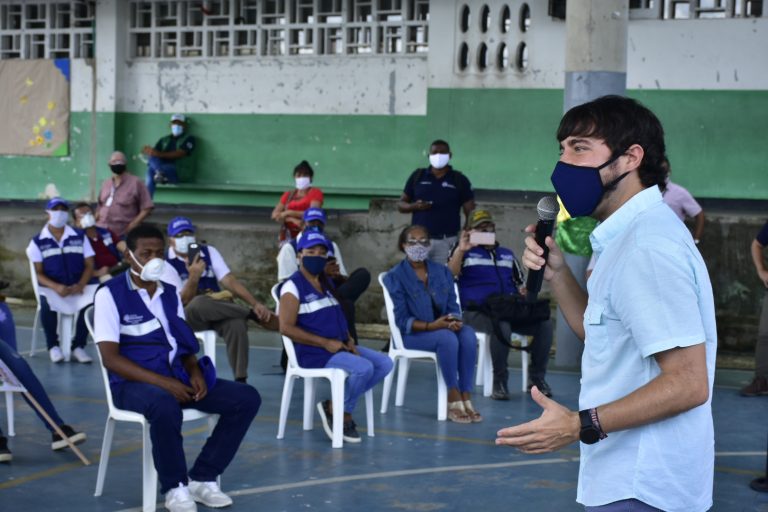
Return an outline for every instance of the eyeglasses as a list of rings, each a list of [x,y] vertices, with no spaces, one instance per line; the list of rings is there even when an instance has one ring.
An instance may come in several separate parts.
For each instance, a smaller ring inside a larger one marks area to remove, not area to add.
[[[427,246],[431,243],[429,239],[421,239],[417,240],[413,239],[409,239],[405,241],[406,245],[418,245]]]

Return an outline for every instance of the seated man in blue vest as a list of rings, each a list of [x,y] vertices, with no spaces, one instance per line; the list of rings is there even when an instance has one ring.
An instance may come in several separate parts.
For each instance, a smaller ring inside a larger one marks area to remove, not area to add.
[[[249,357],[249,346],[247,321],[251,319],[268,329],[277,331],[279,325],[277,317],[248,291],[230,270],[219,251],[211,245],[199,244],[199,254],[191,264],[187,257],[190,244],[197,243],[195,236],[196,228],[188,217],[176,217],[170,221],[167,227],[170,243],[165,260],[169,263],[166,274],[169,282],[179,287],[188,323],[196,331],[213,329],[224,339],[227,349],[228,359],[236,381],[243,382],[247,380]],[[232,301],[233,295],[250,305],[246,307]],[[229,293],[221,297],[219,282]]]
[[[92,302],[97,284],[89,284],[93,273],[94,263],[94,251],[84,234],[67,225],[69,213],[69,205],[64,199],[57,197],[48,201],[46,208],[48,221],[39,234],[32,238],[26,250],[27,256],[34,265],[39,285],[40,315],[51,362],[58,363],[64,360],[65,356],[59,345],[58,327],[58,313],[77,315],[74,339],[72,343],[72,355],[79,363],[89,363],[93,360],[84,349],[88,335],[82,310]]]
[[[289,279],[282,283],[279,293],[280,332],[293,340],[299,365],[305,368],[337,368],[347,371],[349,375],[345,384],[343,438],[346,442],[357,443],[361,440],[351,415],[359,398],[385,378],[393,368],[393,364],[387,355],[355,344],[331,283],[319,279],[326,265],[330,241],[320,232],[305,232],[298,240],[297,247],[299,254],[300,267]],[[317,404],[325,432],[332,439],[332,402],[326,401]]]
[[[512,251],[496,242],[491,245],[475,245],[470,242],[471,232],[496,233],[492,215],[487,210],[474,210],[470,215],[468,221],[469,230],[463,231],[458,243],[452,250],[448,265],[454,276],[458,278],[459,293],[465,323],[478,331],[493,334],[492,320],[485,314],[470,310],[471,306],[482,304],[490,294],[523,294],[523,275]],[[514,333],[533,336],[533,342],[530,348],[531,354],[528,389],[534,385],[547,396],[551,396],[551,388],[544,379],[553,337],[553,328],[551,319],[526,326],[514,326]],[[490,346],[494,377],[492,398],[498,400],[509,400],[507,383],[508,378],[507,359],[510,348],[508,344],[513,328],[510,323],[501,321],[501,329],[505,337],[504,341],[493,338]]]
[[[193,332],[185,321],[178,290],[171,284],[160,281],[165,264],[165,246],[162,232],[153,226],[141,224],[127,233],[125,259],[130,265],[130,270],[103,284],[96,294],[94,306],[94,336],[109,376],[114,402],[117,407],[143,414],[149,422],[154,462],[167,509],[176,512],[196,511],[195,501],[214,508],[229,506],[233,502],[217,485],[216,480],[233,459],[261,403],[259,393],[252,386],[216,378],[211,366],[199,364],[196,356],[199,346]],[[216,426],[188,473],[181,432],[183,408],[191,408],[220,416]]]

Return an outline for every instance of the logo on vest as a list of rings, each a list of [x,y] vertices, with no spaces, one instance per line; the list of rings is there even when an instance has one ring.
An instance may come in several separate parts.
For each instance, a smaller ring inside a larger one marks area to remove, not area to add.
[[[443,182],[442,185],[443,188],[450,188],[455,189],[456,187],[452,184],[447,182]]]
[[[317,294],[313,293],[311,293],[306,296],[307,303],[308,302],[309,302],[317,300],[320,298]]]
[[[123,323],[129,325],[133,325],[137,324],[142,323],[143,319],[143,315],[130,314],[126,314],[123,318]]]

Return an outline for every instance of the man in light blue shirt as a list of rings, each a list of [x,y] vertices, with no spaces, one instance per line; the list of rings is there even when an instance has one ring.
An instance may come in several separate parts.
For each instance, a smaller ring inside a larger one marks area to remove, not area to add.
[[[665,154],[663,128],[654,114],[634,100],[610,95],[571,109],[562,119],[558,133],[562,153],[551,179],[566,208],[574,216],[590,215],[601,222],[590,237],[597,263],[588,283],[588,295],[580,289],[551,236],[545,241],[551,252],[545,266],[542,248],[530,237],[522,261],[532,270],[542,269],[572,329],[585,340],[579,412],[571,411],[535,391],[531,395],[545,410],[539,419],[500,431],[497,443],[514,446],[527,453],[547,453],[580,439],[581,453],[577,499],[590,512],[646,511],[697,512],[711,508],[715,446],[710,402],[715,368],[716,334],[713,294],[707,270],[687,228],[663,202],[661,192],[667,174],[661,164]]]

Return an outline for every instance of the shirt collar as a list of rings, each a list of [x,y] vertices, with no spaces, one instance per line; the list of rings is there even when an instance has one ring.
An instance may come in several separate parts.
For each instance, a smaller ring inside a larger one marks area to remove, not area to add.
[[[636,217],[658,203],[662,202],[662,196],[658,186],[652,186],[636,194],[604,221],[599,224],[594,230],[590,236],[590,241],[594,252],[601,253],[617,235],[621,234]]]
[[[137,286],[133,281],[131,277],[131,269],[129,268],[125,273],[126,278],[130,290],[140,292],[138,291],[144,290],[144,292],[148,294],[146,290]],[[157,291],[158,293],[154,296],[158,296],[163,293],[164,288],[162,282],[163,281],[157,281]]]
[[[76,236],[77,232],[71,227],[67,224],[64,228],[64,232],[61,240],[62,242],[66,239],[71,236]],[[50,238],[55,240],[55,238],[48,228],[48,223],[46,223],[40,233],[40,239]]]

